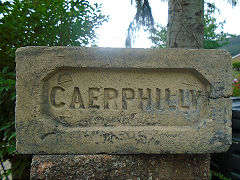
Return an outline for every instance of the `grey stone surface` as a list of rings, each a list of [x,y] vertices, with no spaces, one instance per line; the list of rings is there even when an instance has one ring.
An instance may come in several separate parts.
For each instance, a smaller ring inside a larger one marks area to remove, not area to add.
[[[209,179],[210,159],[209,155],[204,154],[202,155],[197,154],[193,155],[146,155],[140,154],[142,155],[40,155],[35,155],[32,161],[31,176],[32,180],[38,180],[42,179],[46,180],[55,179],[53,180],[72,179],[77,180],[84,179],[113,180],[118,179],[141,180],[150,179],[148,180],[169,179]]]
[[[131,49],[97,48],[63,47],[27,47],[18,49],[16,53],[17,89],[16,119],[17,141],[17,150],[21,153],[46,154],[64,154],[68,153],[83,154],[109,153],[114,154],[130,154],[145,153],[149,154],[170,153],[201,153],[222,152],[227,150],[231,143],[231,102],[228,98],[231,94],[231,58],[227,52],[219,50],[160,49]]]

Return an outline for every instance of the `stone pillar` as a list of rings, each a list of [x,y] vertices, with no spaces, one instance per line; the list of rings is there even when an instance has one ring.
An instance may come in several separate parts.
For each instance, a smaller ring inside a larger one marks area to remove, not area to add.
[[[57,180],[68,179],[97,179],[101,180],[122,179],[154,179],[205,179],[209,179],[210,157],[207,155],[199,155],[201,154],[193,155],[189,154],[181,155],[172,155],[168,154],[164,155],[147,155],[142,154],[138,155],[35,155],[32,161],[31,179],[35,180],[49,180],[53,179]]]

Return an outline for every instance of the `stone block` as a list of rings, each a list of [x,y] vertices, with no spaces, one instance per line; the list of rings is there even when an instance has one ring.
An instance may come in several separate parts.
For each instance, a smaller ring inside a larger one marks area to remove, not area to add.
[[[18,49],[16,53],[17,89],[16,117],[17,149],[19,153],[42,154],[96,154],[100,153],[121,154],[132,154],[145,153],[150,154],[173,153],[209,153],[226,151],[231,143],[231,101],[228,97],[232,94],[231,83],[231,58],[228,52],[220,50],[158,49],[129,49],[107,48],[59,47],[28,47]]]
[[[95,179],[99,180],[130,179],[128,180],[135,179],[139,180],[146,179],[152,180],[181,179],[196,179],[207,180],[209,179],[210,159],[209,155],[205,154],[197,154],[193,155],[189,154],[174,155],[170,154],[160,155],[151,155],[141,154],[139,155],[35,155],[32,161],[31,174],[31,180],[39,180],[43,179],[45,180],[80,179]]]

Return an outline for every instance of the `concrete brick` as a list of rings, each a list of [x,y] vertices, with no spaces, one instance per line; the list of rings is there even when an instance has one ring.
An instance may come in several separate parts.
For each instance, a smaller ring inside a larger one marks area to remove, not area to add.
[[[109,153],[114,154],[130,154],[145,153],[149,154],[172,153],[203,153],[222,152],[227,150],[231,143],[231,102],[228,98],[231,94],[231,58],[227,52],[219,50],[157,49],[82,48],[77,47],[28,47],[18,49],[16,53],[17,89],[16,119],[17,139],[17,149],[20,153],[43,154],[64,154],[68,153],[83,154]]]

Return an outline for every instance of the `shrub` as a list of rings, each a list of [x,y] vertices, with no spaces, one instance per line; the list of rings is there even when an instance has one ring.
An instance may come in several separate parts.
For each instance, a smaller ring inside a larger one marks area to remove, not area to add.
[[[233,69],[239,69],[240,67],[240,62],[233,62]]]

